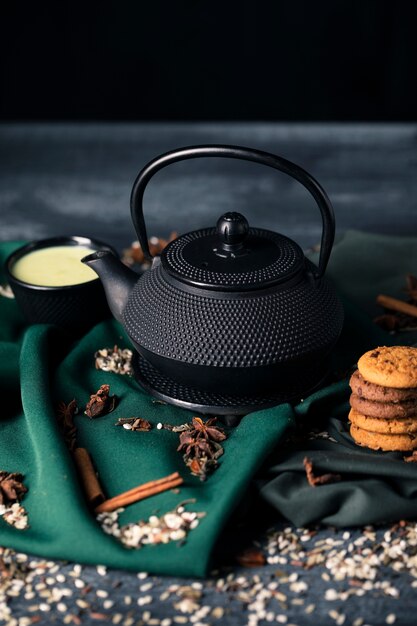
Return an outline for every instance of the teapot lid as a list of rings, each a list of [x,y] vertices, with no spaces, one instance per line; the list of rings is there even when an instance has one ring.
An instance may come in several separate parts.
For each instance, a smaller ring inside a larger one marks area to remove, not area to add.
[[[266,288],[290,279],[303,270],[305,258],[301,249],[293,240],[272,231],[250,227],[245,217],[238,212],[227,212],[220,217],[215,228],[202,229],[185,234],[168,244],[161,254],[161,263],[165,270],[175,278],[193,286],[224,291],[242,291]]]

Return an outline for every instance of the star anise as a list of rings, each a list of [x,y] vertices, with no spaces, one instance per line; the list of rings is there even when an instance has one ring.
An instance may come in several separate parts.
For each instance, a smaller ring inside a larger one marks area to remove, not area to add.
[[[115,409],[117,398],[115,395],[111,396],[109,395],[110,391],[110,386],[107,384],[103,384],[96,393],[91,395],[85,409],[85,414],[92,419],[109,413]]]
[[[23,496],[27,491],[27,489],[23,483],[23,475],[19,473],[10,473],[6,471],[0,471],[0,505],[8,505],[20,501]]]
[[[210,457],[214,456],[214,451],[209,441],[203,438],[195,438],[191,431],[187,432],[180,433],[180,445],[178,446],[177,451],[183,451],[187,457],[194,457],[198,458],[204,455],[210,458]]]
[[[216,424],[217,420],[215,417],[208,419],[205,423],[200,417],[193,417],[192,422],[193,430],[189,431],[191,435],[196,438],[204,438],[207,440],[212,440],[218,442],[225,440],[226,436],[224,432],[221,428],[213,426]]]
[[[180,443],[177,450],[184,453],[183,456],[185,463],[193,475],[199,476],[201,480],[205,480],[208,474],[215,469],[218,465],[217,459],[223,454],[223,448],[220,442],[226,439],[226,435],[222,429],[216,426],[216,418],[211,418],[205,421],[198,417],[194,417],[188,429],[184,430],[179,435]]]
[[[398,315],[393,314],[389,313],[385,313],[374,318],[373,322],[385,330],[390,331],[394,331],[400,329],[400,320]]]
[[[76,446],[76,427],[74,423],[74,416],[78,411],[78,407],[74,398],[67,406],[64,401],[59,403],[57,411],[57,419],[60,425],[67,445],[71,452]]]

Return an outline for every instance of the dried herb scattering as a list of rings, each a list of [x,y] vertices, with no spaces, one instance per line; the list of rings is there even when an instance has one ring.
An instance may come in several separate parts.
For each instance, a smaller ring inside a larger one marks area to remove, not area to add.
[[[125,547],[138,549],[145,545],[151,544],[168,543],[172,541],[177,541],[184,542],[189,532],[195,529],[199,524],[200,519],[206,515],[204,512],[198,512],[188,511],[184,508],[186,504],[195,502],[195,500],[189,500],[179,504],[175,509],[159,517],[155,515],[150,516],[147,521],[140,521],[136,523],[131,523],[121,527],[118,522],[119,515],[124,509],[122,508],[110,513],[100,513],[97,518],[104,532],[113,536],[120,540]]]
[[[164,429],[169,431],[178,433],[192,430],[193,428],[192,424],[188,423],[183,424],[179,425],[173,425],[166,423],[158,422],[156,426],[157,429],[160,430]]]
[[[16,502],[19,502],[28,490],[23,483],[23,475],[19,473],[10,473],[6,471],[0,471],[0,504],[7,506]]]
[[[84,412],[89,418],[96,418],[107,414],[113,411],[117,402],[117,398],[116,395],[110,396],[110,386],[107,384],[103,384],[96,393],[91,395]]]
[[[25,508],[20,505],[20,501],[28,490],[23,483],[23,475],[19,473],[10,473],[6,471],[0,471],[0,516],[10,525],[20,530],[25,529],[28,525],[28,517]]]
[[[308,457],[304,457],[303,464],[305,469],[308,482],[310,486],[315,487],[320,485],[333,483],[335,482],[339,482],[342,478],[340,474],[332,473],[328,473],[320,475],[316,475],[313,470],[313,463]]]
[[[119,418],[115,425],[118,426],[122,426],[125,430],[148,432],[153,428],[152,424],[147,420],[142,418],[136,417],[129,418]]]
[[[183,458],[185,463],[190,470],[192,474],[198,476],[202,481],[206,480],[207,476],[218,467],[218,459],[224,452],[222,445],[219,443],[226,439],[226,435],[223,430],[216,425],[217,419],[212,417],[205,422],[200,417],[193,417],[190,428],[180,433],[179,437],[180,443],[177,450],[184,453]]]
[[[70,403],[60,402],[57,411],[57,419],[60,425],[66,444],[71,452],[73,451],[76,446],[76,434],[77,430],[74,421],[74,417],[78,412],[78,407],[74,398]]]
[[[132,368],[132,358],[133,352],[129,349],[121,349],[116,345],[112,348],[103,348],[96,351],[94,355],[95,359],[95,368],[107,372],[111,372],[122,375],[132,375],[133,371]]]
[[[384,307],[385,311],[384,314],[375,317],[373,321],[382,328],[387,331],[393,333],[401,331],[412,331],[417,329],[417,318],[399,310],[394,310]],[[405,304],[410,304],[417,307],[417,277],[409,273],[406,277],[406,285],[405,290],[407,297]],[[402,300],[398,300],[397,303],[401,309]]]
[[[143,251],[139,242],[136,240],[131,244],[130,248],[123,250],[122,262],[131,267],[137,265],[144,269],[146,269],[150,264],[145,258]],[[148,240],[149,249],[152,256],[159,255],[168,244],[179,236],[174,230],[169,236],[168,239],[160,238],[153,236]]]

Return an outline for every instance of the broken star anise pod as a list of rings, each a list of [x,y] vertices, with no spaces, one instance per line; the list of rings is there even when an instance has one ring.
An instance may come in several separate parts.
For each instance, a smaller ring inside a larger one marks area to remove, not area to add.
[[[116,405],[117,399],[115,395],[111,396],[109,395],[110,391],[110,386],[107,384],[103,384],[96,393],[91,395],[84,412],[89,418],[95,418],[109,413],[113,411]]]
[[[74,416],[78,411],[78,407],[74,398],[67,406],[63,401],[59,403],[57,410],[57,419],[60,425],[66,443],[71,452],[76,446],[76,435],[77,429],[74,423]]]
[[[218,465],[217,460],[212,458],[208,458],[205,456],[198,458],[188,458],[187,460],[184,455],[185,464],[189,469],[192,475],[199,477],[201,481],[205,481],[208,475],[216,469]]]
[[[27,491],[27,489],[23,483],[23,475],[19,473],[10,473],[6,471],[0,471],[0,505],[7,505],[15,503],[13,502],[18,502]]]

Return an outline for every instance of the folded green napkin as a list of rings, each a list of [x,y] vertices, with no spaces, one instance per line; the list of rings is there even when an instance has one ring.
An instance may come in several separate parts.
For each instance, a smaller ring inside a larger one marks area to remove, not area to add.
[[[247,416],[228,435],[218,469],[204,483],[190,474],[178,451],[178,434],[155,428],[149,432],[132,432],[115,425],[118,417],[140,416],[154,423],[163,422],[175,425],[190,421],[193,414],[184,410],[152,402],[152,397],[140,391],[134,379],[94,369],[94,353],[98,348],[130,345],[121,328],[115,321],[102,322],[78,342],[70,346],[54,327],[35,325],[25,329],[14,301],[0,296],[0,469],[23,473],[29,490],[22,503],[28,511],[30,528],[18,531],[0,518],[0,545],[52,558],[61,558],[84,563],[98,563],[125,569],[142,570],[157,574],[200,576],[207,574],[213,549],[223,527],[245,493],[256,470],[281,439],[292,422],[291,408],[286,405]],[[110,391],[120,398],[119,404],[111,414],[92,420],[81,413],[75,419],[78,430],[78,444],[90,451],[106,493],[109,498],[139,484],[179,471],[185,480],[178,495],[169,491],[127,507],[120,519],[122,524],[148,519],[154,513],[159,515],[174,509],[182,500],[195,499],[186,509],[207,513],[196,528],[190,532],[183,546],[177,542],[145,546],[138,550],[125,548],[113,537],[105,534],[89,510],[70,456],[56,420],[56,405],[62,400],[67,403],[75,398],[82,408],[100,385],[110,383]],[[0,265],[16,244],[0,244]]]

